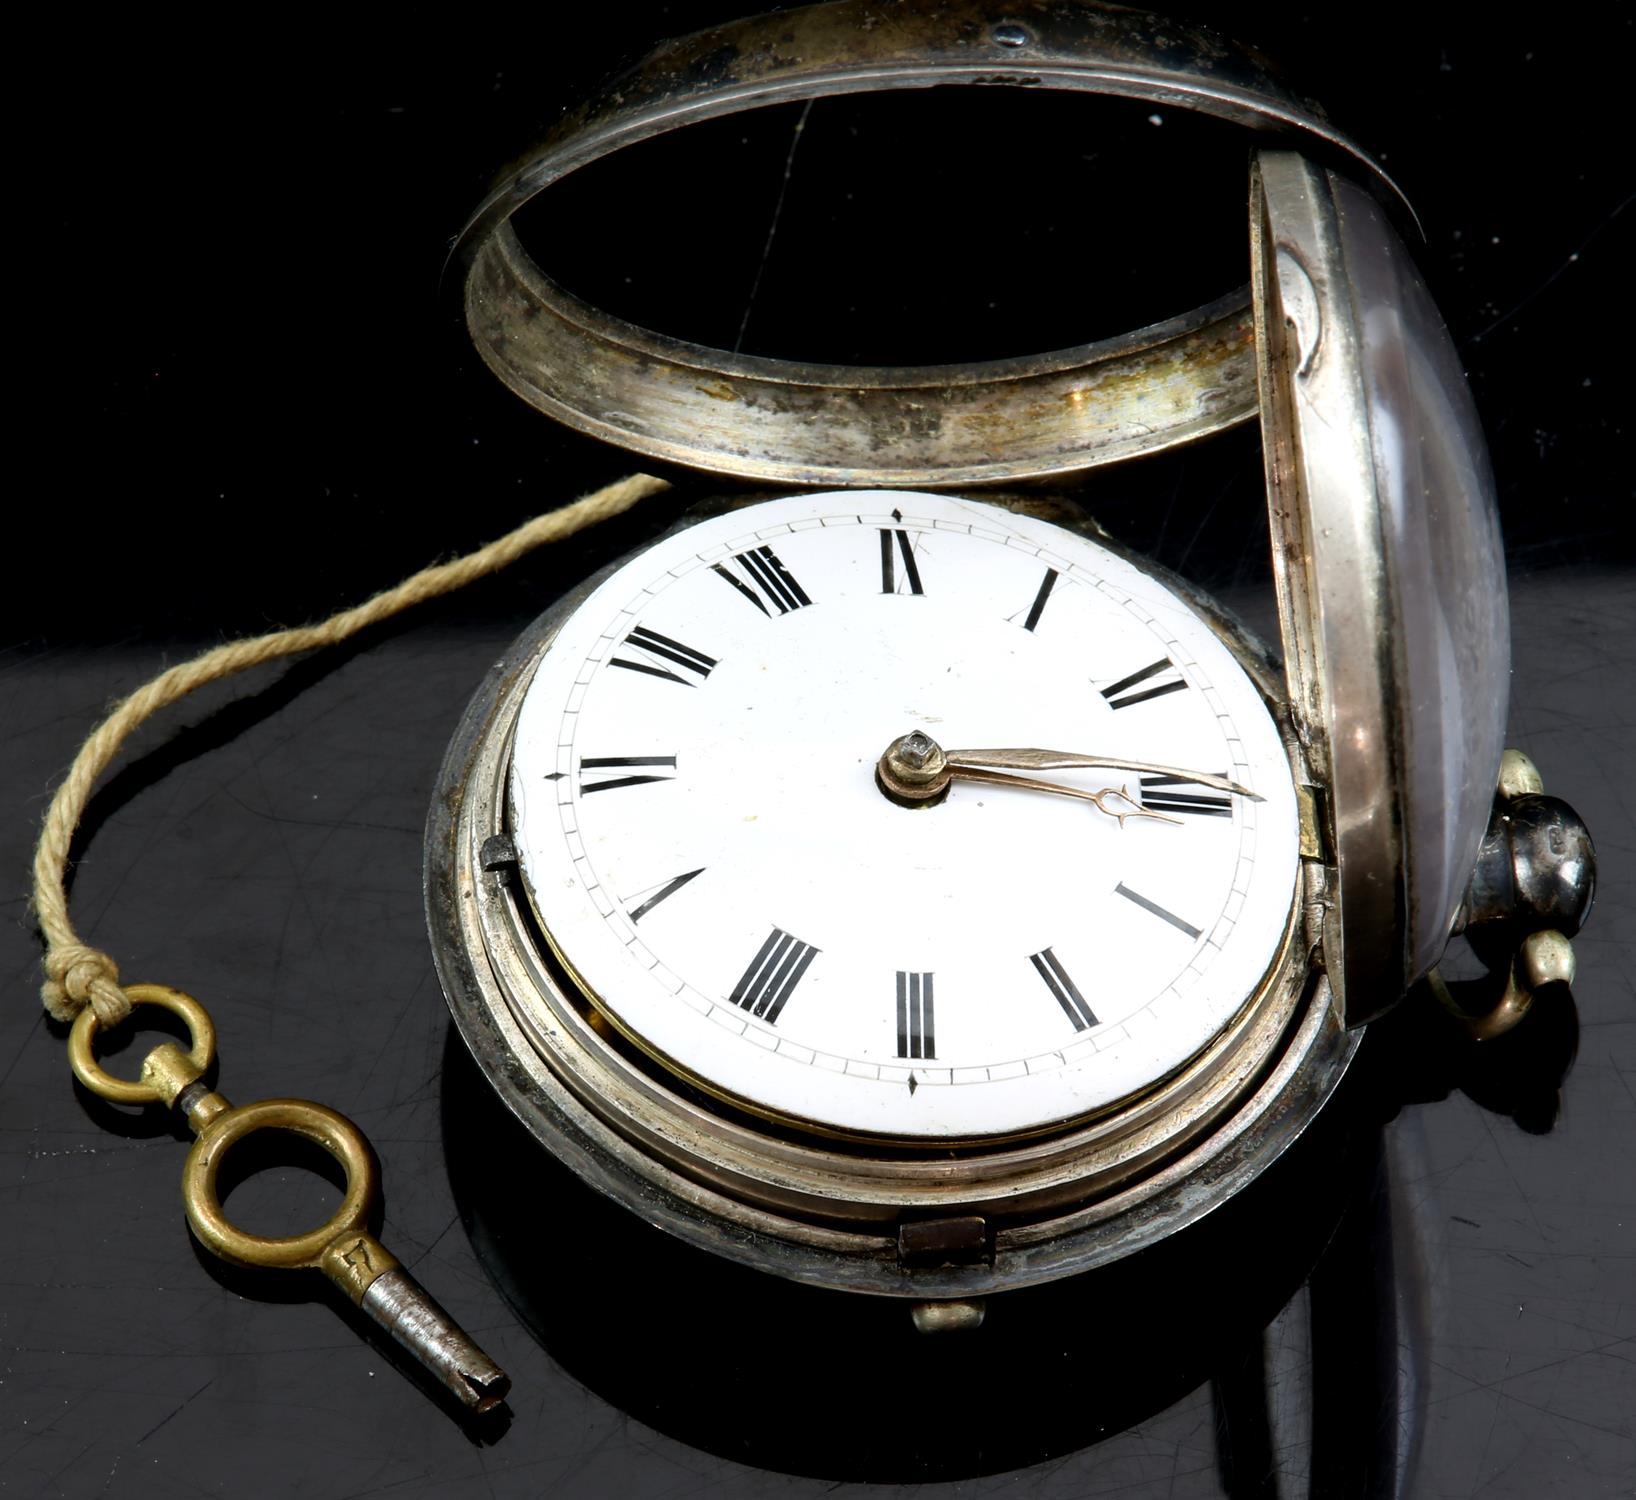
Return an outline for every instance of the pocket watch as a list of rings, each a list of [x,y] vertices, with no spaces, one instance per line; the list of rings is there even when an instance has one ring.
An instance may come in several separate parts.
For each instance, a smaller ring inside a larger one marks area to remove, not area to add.
[[[1336,1087],[1368,1022],[1432,969],[1468,906],[1474,865],[1495,921],[1551,931],[1511,976],[1507,1004],[1563,970],[1589,891],[1588,846],[1536,838],[1525,859],[1489,827],[1502,760],[1509,655],[1504,568],[1481,432],[1451,343],[1393,224],[1404,208],[1380,167],[1243,51],[1206,32],[1099,5],[839,2],[734,23],[669,45],[562,124],[489,194],[459,241],[467,325],[488,367],[540,412],[639,454],[756,486],[698,511],[570,593],[517,642],[477,693],[447,754],[427,834],[427,910],[441,978],[460,1033],[497,1091],[540,1142],[594,1187],[680,1238],[752,1267],[827,1287],[908,1299],[923,1329],[974,1325],[987,1295],[1081,1271],[1142,1248],[1200,1218],[1255,1177],[1295,1139]],[[632,141],[751,107],[865,90],[1004,84],[1109,94],[1204,112],[1248,128],[1248,291],[1127,336],[1033,358],[918,370],[822,367],[723,353],[635,328],[573,298],[534,264],[509,221],[562,176]],[[1262,428],[1283,667],[1197,588],[1119,546],[1070,504],[1005,494],[1004,487],[1148,455],[1252,419]],[[1547,802],[1521,763],[1509,762],[1504,794]]]

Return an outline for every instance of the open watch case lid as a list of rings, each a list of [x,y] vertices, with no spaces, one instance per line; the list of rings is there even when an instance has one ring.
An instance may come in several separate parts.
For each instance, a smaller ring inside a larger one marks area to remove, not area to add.
[[[1382,204],[1406,207],[1384,170],[1246,50],[1210,32],[1112,5],[1031,0],[1001,14],[984,0],[839,0],[741,20],[666,44],[554,130],[496,183],[457,241],[467,326],[484,361],[523,400],[568,425],[657,460],[761,483],[869,487],[959,487],[1062,477],[1157,452],[1261,416],[1274,555],[1292,710],[1313,757],[1329,838],[1323,959],[1347,1021],[1360,1022],[1388,1007],[1440,957],[1487,824],[1502,746],[1509,653],[1503,564],[1482,437],[1452,344]],[[626,323],[576,299],[533,262],[510,217],[560,178],[626,145],[701,120],[798,100],[887,89],[997,84],[1108,94],[1213,115],[1252,130],[1251,290],[1109,340],[1023,359],[897,369],[807,365],[704,348]]]
[[[1490,814],[1503,746],[1510,656],[1505,571],[1485,442],[1454,345],[1399,236],[1375,197],[1295,152],[1262,151],[1251,169],[1251,240],[1258,374],[1270,524],[1292,713],[1322,783],[1332,876],[1323,923],[1325,960],[1335,997],[1349,1025],[1377,1016],[1439,960],[1460,907]]]
[[[1069,475],[1161,451],[1255,418],[1252,317],[1243,288],[1156,323],[1094,342],[1022,357],[906,367],[816,364],[705,347],[627,322],[569,292],[533,256],[583,228],[532,208],[526,245],[512,217],[565,177],[625,147],[692,124],[779,105],[886,91],[999,87],[1108,96],[1207,116],[1337,162],[1407,209],[1384,168],[1271,72],[1260,54],[1207,28],[1091,0],[1019,0],[1001,10],[988,0],[831,0],[732,21],[664,44],[556,125],[497,180],[454,244],[468,329],[479,355],[509,390],[556,421],[659,462],[762,484],[860,488],[994,485]]]

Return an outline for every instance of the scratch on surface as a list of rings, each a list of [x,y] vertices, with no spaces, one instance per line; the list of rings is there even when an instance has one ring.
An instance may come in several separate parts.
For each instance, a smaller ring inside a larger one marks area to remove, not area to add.
[[[215,1378],[213,1374],[200,1387],[187,1397],[136,1442],[134,1446],[139,1448],[196,1399],[214,1382]]]
[[[350,830],[396,833],[417,839],[422,836],[423,830],[417,827],[358,819],[329,817],[319,818],[302,818],[274,811],[269,807],[259,807],[238,794],[229,784],[222,783],[211,788],[210,795],[220,792],[251,816],[275,824],[305,828],[316,828],[331,831]],[[255,769],[259,772],[260,764],[258,759]]]
[[[1428,1409],[1466,1396],[1475,1391],[1492,1393],[1507,1399],[1527,1403],[1503,1388],[1510,1382],[1522,1379],[1616,1349],[1623,1339],[1615,1338],[1604,1344],[1569,1352],[1553,1359],[1515,1369],[1507,1369],[1505,1373],[1490,1380],[1480,1381],[1440,1361],[1431,1361],[1437,1368],[1450,1375],[1468,1382],[1465,1387],[1427,1402]]]
[[[33,1022],[27,1029],[16,1052],[8,1065],[4,1074],[0,1076],[0,1086],[4,1085],[10,1078],[18,1062],[33,1040],[36,1032],[43,1023],[44,1012],[36,1006]]]
[[[1559,1422],[1569,1423],[1618,1438],[1628,1438],[1629,1433],[1558,1410],[1500,1389],[1497,1394],[1505,1401],[1510,1401]]]
[[[1636,198],[1633,193],[1617,205],[1604,218],[1557,267],[1551,274],[1485,327],[1470,338],[1469,343],[1477,344],[1508,323],[1559,280],[1606,228],[1612,224]]]
[[[253,744],[247,744],[250,758],[249,772],[253,777],[278,836],[278,842],[294,882],[292,896],[286,907],[274,963],[274,981],[282,972],[285,950],[298,905],[312,935],[312,947],[326,960],[319,970],[326,979],[334,972],[322,945],[323,926],[312,902],[302,868],[285,830],[287,821],[271,813],[273,798],[264,775],[261,755]],[[328,1000],[334,1000],[333,984],[328,984]],[[222,788],[230,798],[234,795],[224,783]]]
[[[62,1157],[83,1156],[100,1156],[152,1149],[169,1149],[174,1147],[174,1141],[168,1136],[145,1139],[94,1138],[85,1142],[53,1148],[32,1145],[25,1150],[28,1160],[45,1160]]]
[[[134,817],[126,819],[132,833],[140,829],[141,836],[137,847],[106,891],[99,892],[100,898],[93,916],[89,922],[83,924],[83,930],[94,931],[101,927],[110,911],[119,903],[127,884],[147,862],[155,846],[170,825],[174,804],[174,787],[169,792],[170,802],[147,823]],[[71,859],[68,874],[70,880],[77,880],[79,870],[88,860],[88,844]],[[84,838],[83,827],[78,836]]]
[[[1515,1200],[1521,1205],[1538,1236],[1541,1252],[1551,1254],[1551,1237],[1538,1216],[1531,1198],[1517,1176],[1506,1153],[1505,1147],[1495,1129],[1493,1122],[1486,1112],[1479,1112],[1478,1119],[1488,1138],[1495,1159],[1510,1181],[1515,1192]]]
[[[449,1216],[448,1221],[429,1243],[427,1243],[417,1256],[411,1269],[416,1269],[429,1257],[433,1254],[453,1227],[460,1221],[460,1215],[457,1211]]]
[[[410,988],[398,1010],[395,1023],[389,1028],[389,1034],[395,1036],[401,1034],[404,1022],[418,1007],[428,979],[428,973],[423,971]],[[376,1051],[360,1089],[361,1093],[367,1095],[379,1070],[387,1060],[388,1050],[383,1047]],[[395,1097],[391,1102],[395,1107],[413,1101]]]
[[[796,153],[814,102],[810,98],[805,104],[794,128],[779,190],[765,242],[733,347],[734,354],[741,351],[750,319],[759,291],[779,224],[790,182]]]

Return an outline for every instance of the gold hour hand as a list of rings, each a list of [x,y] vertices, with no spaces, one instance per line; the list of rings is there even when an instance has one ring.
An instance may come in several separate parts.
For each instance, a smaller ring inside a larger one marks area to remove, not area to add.
[[[1117,819],[1121,827],[1128,818],[1145,818],[1179,824],[1181,819],[1144,808],[1124,786],[1090,791],[1063,784],[1008,774],[983,767],[959,765],[949,760],[946,773],[953,779],[1057,794],[1092,802],[1100,812]],[[1109,805],[1109,799],[1121,799],[1127,806]]]

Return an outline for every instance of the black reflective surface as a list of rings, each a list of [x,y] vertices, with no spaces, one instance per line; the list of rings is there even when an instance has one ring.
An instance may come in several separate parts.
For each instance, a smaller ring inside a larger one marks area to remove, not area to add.
[[[821,1478],[914,1481],[973,1478],[1047,1463],[1151,1421],[1206,1388],[1215,1410],[1214,1461],[1227,1494],[1267,1494],[1308,1474],[1321,1494],[1390,1494],[1406,1470],[1424,1418],[1401,1358],[1420,1365],[1430,1356],[1429,1338],[1402,1300],[1419,1274],[1415,1210],[1403,1197],[1382,1125],[1401,1106],[1404,1084],[1420,1094],[1458,1089],[1542,1132],[1572,1050],[1552,1043],[1573,1029],[1573,1001],[1556,993],[1496,1070],[1431,1005],[1415,1005],[1382,1031],[1321,1123],[1259,1183],[1195,1228],[1155,1250],[1097,1273],[992,1300],[980,1334],[938,1339],[915,1334],[903,1304],[833,1295],[740,1270],[636,1223],[553,1163],[521,1194],[515,1168],[532,1143],[487,1089],[455,1037],[444,1070],[445,1150],[456,1199],[479,1256],[512,1307],[569,1375],[614,1405],[679,1441],[742,1463]],[[1295,1391],[1312,1406],[1310,1425],[1276,1406]],[[614,1287],[645,1288],[641,1295],[606,1295]]]
[[[1401,179],[1431,231],[1422,262],[1466,362],[1493,448],[1511,568],[1515,664],[1510,735],[1590,825],[1602,862],[1596,909],[1579,938],[1576,1004],[1551,995],[1517,1034],[1478,1050],[1421,1002],[1373,1030],[1336,1108],[1256,1190],[1168,1247],[1080,1281],[998,1301],[975,1339],[938,1345],[911,1336],[902,1310],[773,1283],[693,1254],[601,1202],[521,1138],[451,1041],[420,915],[420,825],[443,745],[489,661],[561,589],[668,515],[635,516],[335,652],[209,691],[145,731],[92,804],[72,898],[82,928],[137,978],[190,988],[221,1027],[220,1087],[234,1100],[305,1094],[347,1112],[373,1139],[386,1171],[384,1241],[514,1376],[509,1421],[464,1430],[316,1286],[231,1273],[195,1251],[179,1210],[183,1145],[169,1124],[89,1099],[33,1000],[38,952],[23,906],[29,841],[53,783],[106,702],[217,637],[324,613],[627,468],[617,455],[548,428],[477,366],[436,292],[442,249],[492,167],[614,58],[707,12],[681,5],[530,23],[462,49],[450,19],[376,35],[200,34],[151,24],[60,39],[25,313],[43,318],[22,370],[51,419],[25,423],[0,676],[7,911],[0,1058],[0,1492],[8,1495],[791,1496],[919,1485],[958,1495],[1601,1497],[1636,1486],[1636,895],[1633,891],[1636,633],[1625,378],[1606,339],[1627,263],[1614,250],[1631,176],[1614,107],[1582,88],[1584,48],[1629,44],[1630,23],[1612,11],[1567,35],[1475,32],[1453,6],[1320,19],[1283,6],[1238,9],[1237,29],[1277,53]],[[1095,175],[1098,144],[1013,100],[993,138],[942,100],[944,156],[878,104],[852,117],[812,111],[784,188],[793,121],[745,136],[745,162],[713,180],[674,157],[637,208],[629,178],[575,199],[586,275],[631,292],[769,352],[939,353],[963,321],[982,355],[1064,341],[1061,300],[1146,309],[1174,274],[1202,296],[1217,233],[1188,233],[1170,156],[1162,183]],[[1242,434],[1089,484],[1085,499],[1115,534],[1268,619],[1257,445]],[[232,1211],[261,1228],[300,1228],[337,1200],[293,1155],[236,1186]],[[881,249],[897,233],[941,239],[942,256]],[[912,144],[897,180],[864,174]],[[1097,137],[1139,144],[1145,119]],[[110,1058],[129,1071],[152,1034]],[[1146,200],[1169,229],[1143,234]]]

